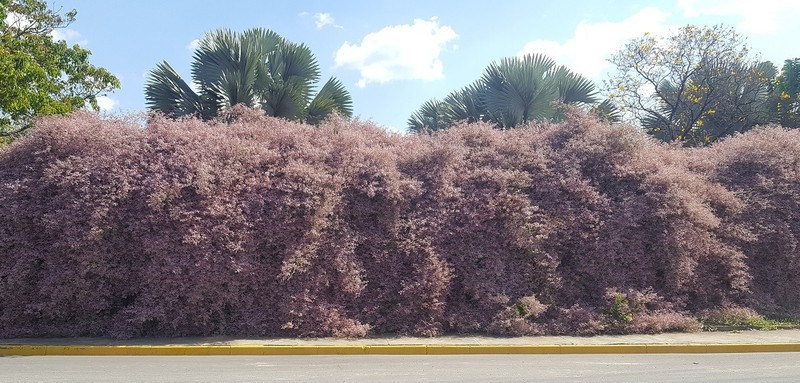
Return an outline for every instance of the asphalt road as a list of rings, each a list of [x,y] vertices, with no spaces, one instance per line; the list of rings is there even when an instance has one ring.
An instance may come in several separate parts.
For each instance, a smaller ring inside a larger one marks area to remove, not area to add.
[[[674,354],[652,355],[477,355],[403,356],[388,355],[362,356],[200,356],[184,357],[114,356],[108,357],[92,356],[0,357],[0,382],[254,382],[559,382],[587,381],[602,382],[797,382],[800,377],[800,353],[755,353],[751,354]]]

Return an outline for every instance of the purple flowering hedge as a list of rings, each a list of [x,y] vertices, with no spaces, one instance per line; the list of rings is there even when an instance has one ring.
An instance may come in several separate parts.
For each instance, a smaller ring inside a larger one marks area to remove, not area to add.
[[[104,120],[87,113],[41,120],[35,132],[0,152],[0,337],[47,336],[324,336],[355,337],[386,333],[433,335],[449,332],[486,332],[496,334],[581,334],[697,330],[699,317],[723,310],[781,316],[800,316],[800,182],[800,132],[767,128],[730,138],[710,148],[687,150],[655,143],[631,127],[609,125],[572,110],[565,121],[500,132],[482,124],[465,125],[432,135],[398,136],[364,122],[334,119],[316,127],[264,117],[253,111],[241,110],[226,123],[152,118],[144,129],[125,121]]]

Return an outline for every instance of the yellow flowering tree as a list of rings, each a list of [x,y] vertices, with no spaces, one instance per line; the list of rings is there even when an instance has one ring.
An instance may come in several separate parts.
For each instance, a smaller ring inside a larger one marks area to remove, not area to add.
[[[709,27],[686,25],[670,36],[660,37],[648,33],[641,37],[630,41],[609,59],[618,69],[604,84],[604,89],[626,118],[639,125],[655,137],[667,142],[678,141],[688,146],[705,145],[727,135],[746,130],[756,125],[768,122],[773,118],[768,106],[769,96],[773,90],[776,68],[769,62],[761,62],[752,57],[742,38],[731,28],[720,25]]]

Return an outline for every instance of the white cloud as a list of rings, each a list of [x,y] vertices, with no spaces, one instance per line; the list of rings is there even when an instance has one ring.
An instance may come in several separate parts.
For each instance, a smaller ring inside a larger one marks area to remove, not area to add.
[[[766,34],[778,32],[784,23],[796,23],[800,13],[800,1],[792,0],[760,0],[756,5],[750,0],[678,0],[678,8],[682,10],[685,17],[714,16],[733,16],[741,20],[737,27],[742,31],[757,34]]]
[[[321,29],[327,26],[332,26],[336,28],[343,29],[343,26],[335,24],[335,19],[328,13],[315,13],[314,18],[317,29]]]
[[[371,83],[384,83],[396,80],[423,80],[430,81],[444,78],[443,64],[439,56],[442,50],[447,47],[449,42],[459,37],[455,31],[447,25],[440,25],[435,17],[428,20],[415,19],[413,24],[394,25],[366,35],[359,44],[344,43],[337,51],[335,57],[336,65],[348,67],[359,70],[361,77],[356,85],[362,88]]]
[[[582,74],[590,79],[599,79],[610,63],[606,62],[610,55],[618,50],[629,40],[640,36],[647,32],[657,34],[662,33],[671,27],[665,22],[670,14],[653,7],[648,7],[620,22],[595,22],[581,21],[576,28],[574,35],[564,43],[548,40],[536,40],[528,42],[518,54],[520,56],[530,53],[540,53],[551,57],[559,64],[563,64],[572,70]]]
[[[62,29],[55,29],[50,32],[50,35],[53,41],[64,41],[71,45],[76,44],[83,46],[88,45],[88,41],[85,39],[78,40],[81,36],[80,33],[71,29],[66,28]]]
[[[98,96],[96,99],[98,105],[101,112],[109,112],[115,108],[119,105],[119,101],[107,96]]]
[[[9,12],[6,14],[5,21],[6,25],[10,26],[17,29],[22,29],[26,28],[31,25],[30,19],[25,16],[15,12]]]
[[[187,44],[185,48],[190,51],[193,51],[197,49],[199,45],[199,39],[194,39]]]

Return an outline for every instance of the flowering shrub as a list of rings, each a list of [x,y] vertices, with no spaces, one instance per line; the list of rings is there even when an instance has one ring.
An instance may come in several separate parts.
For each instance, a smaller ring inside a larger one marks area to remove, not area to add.
[[[747,255],[746,261],[753,279],[752,294],[746,304],[763,315],[800,317],[800,246],[800,167],[800,131],[771,127],[755,130],[727,139],[715,146],[696,154],[698,169],[711,175],[713,180],[720,183],[739,196],[743,207],[741,214],[736,215],[733,228],[746,234],[733,243]]]
[[[621,333],[656,333],[668,331],[695,331],[700,329],[700,323],[684,313],[675,311],[673,303],[669,302],[651,290],[639,291],[631,289],[623,292],[615,289],[606,290],[605,328],[606,332]]]
[[[721,307],[703,311],[699,313],[699,318],[704,321],[716,324],[731,325],[746,325],[754,321],[764,320],[764,318],[751,308],[736,306],[724,306]]]
[[[777,217],[751,206],[744,193],[765,206],[786,196],[752,181],[734,165],[736,154],[750,149],[739,139],[792,133],[771,131],[731,139],[714,148],[691,152],[654,143],[633,128],[606,124],[571,110],[564,121],[499,132],[484,124],[461,125],[433,135],[398,136],[367,123],[334,118],[317,127],[267,117],[243,108],[214,121],[149,119],[145,128],[84,113],[40,120],[36,131],[0,152],[0,337],[35,336],[184,336],[199,335],[359,337],[383,332],[432,336],[447,332],[483,331],[511,335],[556,333],[645,332],[697,329],[693,315],[729,305],[781,312],[797,306],[796,272],[769,264],[776,259],[793,263],[794,248],[768,240],[768,228],[792,231],[791,209]],[[759,172],[788,194],[796,175]],[[775,166],[784,169],[800,152],[782,153]],[[773,149],[764,137],[759,167]],[[780,279],[765,280],[766,274],[781,269]],[[756,221],[765,228],[762,234],[751,224]]]

